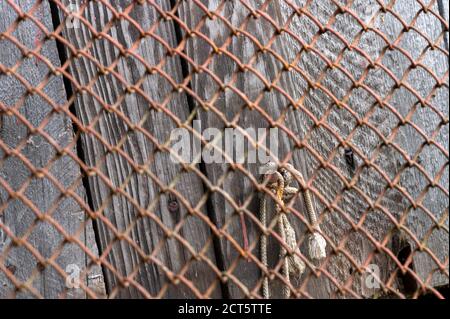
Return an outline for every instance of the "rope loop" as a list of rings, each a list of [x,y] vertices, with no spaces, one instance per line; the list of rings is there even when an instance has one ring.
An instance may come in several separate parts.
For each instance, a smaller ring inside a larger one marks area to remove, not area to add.
[[[308,215],[314,231],[308,242],[309,246],[309,254],[312,259],[321,259],[326,257],[326,241],[320,233],[321,232],[311,198],[310,194],[308,189],[304,188],[305,183],[303,177],[299,171],[289,164],[277,169],[277,164],[270,162],[259,168],[262,175],[262,182],[264,182],[264,175],[271,175],[267,187],[275,195],[278,200],[275,205],[278,232],[285,245],[281,245],[279,257],[283,260],[282,270],[282,274],[285,279],[285,283],[283,287],[283,294],[285,298],[289,298],[291,294],[291,283],[290,279],[291,275],[300,278],[305,269],[305,264],[299,256],[300,252],[297,242],[295,231],[287,217],[288,210],[285,209],[285,202],[289,200],[300,191],[296,188],[289,185],[295,177],[304,191],[302,192]],[[260,221],[264,228],[267,229],[267,193],[263,193],[261,197],[260,210]],[[267,232],[263,232],[261,240],[261,260],[267,273],[268,268],[267,251]],[[265,299],[270,299],[270,293],[268,277],[263,273],[262,293]],[[289,246],[289,251],[285,248]]]

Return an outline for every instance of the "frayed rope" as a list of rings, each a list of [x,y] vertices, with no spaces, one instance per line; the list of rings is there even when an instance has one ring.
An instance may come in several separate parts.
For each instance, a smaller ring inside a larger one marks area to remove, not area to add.
[[[295,231],[287,218],[285,211],[279,203],[276,203],[276,207],[278,231],[282,239],[293,253],[288,255],[286,248],[282,245],[280,251],[280,256],[283,260],[282,273],[286,280],[283,290],[284,297],[289,299],[291,292],[290,276],[292,275],[298,278],[302,275],[305,269],[305,264],[298,255],[300,254],[299,248],[297,244]],[[264,175],[272,175],[276,182],[269,182],[267,186],[284,206],[284,201],[288,200],[298,193],[298,189],[294,187],[289,186],[294,175],[303,189],[305,184],[301,173],[295,169],[290,164],[286,164],[284,168],[277,169],[277,164],[270,162],[260,168],[260,173]],[[311,259],[321,259],[326,257],[326,241],[320,233],[320,228],[317,221],[317,217],[313,206],[311,196],[308,189],[304,189],[302,193],[305,202],[308,216],[315,232],[309,237],[308,246],[308,252]],[[267,218],[266,207],[268,194],[264,193],[261,198],[260,209],[260,220],[265,230],[261,239],[261,259],[266,271],[268,270],[267,251]],[[270,298],[270,293],[268,277],[264,273],[262,287],[263,297],[266,299]]]

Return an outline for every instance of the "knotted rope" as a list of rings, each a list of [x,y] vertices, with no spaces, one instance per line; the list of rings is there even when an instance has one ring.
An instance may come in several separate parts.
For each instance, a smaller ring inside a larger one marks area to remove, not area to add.
[[[275,205],[277,220],[278,231],[282,240],[290,249],[292,253],[288,253],[284,245],[281,245],[280,252],[280,259],[283,259],[282,274],[286,278],[286,283],[283,287],[283,294],[285,298],[289,298],[291,293],[290,284],[290,276],[292,275],[298,278],[302,275],[305,269],[305,263],[297,256],[300,252],[297,244],[295,231],[291,225],[287,217],[287,212],[284,208],[284,203],[298,193],[298,189],[289,185],[292,181],[292,174],[298,179],[300,186],[304,185],[303,177],[300,172],[294,169],[292,165],[287,164],[285,168],[277,169],[276,163],[270,162],[261,168],[262,173],[271,175],[276,180],[268,183],[267,187],[274,193],[279,201]],[[320,228],[318,224],[311,197],[309,190],[305,189],[302,193],[305,202],[308,215],[313,228],[315,230],[309,240],[309,254],[312,259],[320,259],[326,257],[326,242],[320,233]],[[264,231],[261,240],[261,260],[265,268],[268,269],[267,250],[267,204],[268,193],[264,193],[261,198],[260,209],[260,222],[264,227]],[[270,298],[270,294],[268,277],[264,273],[262,289],[264,299]]]

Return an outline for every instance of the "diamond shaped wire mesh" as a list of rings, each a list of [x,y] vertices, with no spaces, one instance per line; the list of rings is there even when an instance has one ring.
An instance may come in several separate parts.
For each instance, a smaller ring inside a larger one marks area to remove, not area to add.
[[[449,94],[448,0],[234,0],[95,0],[5,0],[0,5],[0,247],[0,298],[417,298],[429,294],[442,299],[441,287],[448,287],[448,180]],[[266,176],[259,173],[265,163],[251,151],[266,151],[275,143],[277,169]],[[187,133],[188,161],[174,151],[174,131]],[[313,256],[315,235],[325,240],[324,257]],[[225,149],[227,132],[235,134],[230,153]],[[242,157],[233,157],[238,147],[244,146]],[[265,220],[261,218],[263,207],[267,209]],[[277,135],[267,143],[273,129]],[[294,265],[305,267],[295,273]]]

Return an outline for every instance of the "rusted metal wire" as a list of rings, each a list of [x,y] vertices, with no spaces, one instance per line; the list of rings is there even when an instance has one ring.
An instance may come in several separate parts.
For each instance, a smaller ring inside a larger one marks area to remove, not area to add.
[[[0,141],[0,280],[0,297],[28,295],[40,298],[47,296],[35,283],[50,268],[64,284],[70,275],[61,260],[67,247],[76,247],[87,260],[78,278],[89,278],[94,267],[101,267],[107,290],[100,292],[83,279],[77,288],[88,298],[117,297],[125,291],[136,291],[131,297],[166,298],[173,287],[182,286],[195,298],[215,298],[218,291],[228,291],[232,297],[262,298],[261,288],[278,281],[295,298],[329,297],[372,298],[381,295],[389,297],[414,298],[430,293],[442,299],[438,285],[448,285],[448,102],[448,24],[440,1],[410,0],[408,10],[399,9],[405,1],[299,1],[211,1],[189,0],[159,1],[142,0],[128,1],[30,1],[26,8],[13,0],[6,0],[3,9],[15,19],[0,30],[0,49],[8,43],[20,57],[8,64],[0,54],[0,81],[12,78],[24,91],[13,102],[0,95],[1,131],[6,119],[24,127],[27,133],[11,142],[2,134]],[[298,181],[300,193],[308,194],[307,208],[298,195],[286,206],[271,191],[267,180],[262,182],[252,166],[229,159],[225,169],[202,162],[177,163],[176,174],[167,168],[175,164],[157,160],[161,153],[180,159],[171,147],[170,128],[183,128],[206,148],[213,148],[227,159],[228,155],[193,128],[196,118],[206,127],[232,128],[246,137],[251,147],[268,150],[264,144],[246,131],[248,127],[278,128],[286,144],[279,160],[280,168],[295,161],[305,178]],[[258,214],[258,192],[283,209],[303,233],[295,249],[284,242],[276,227],[276,218],[261,223]],[[284,258],[261,260],[258,248],[263,233],[283,251],[301,259],[308,269],[297,284],[286,280],[283,271]],[[314,262],[303,252],[303,240],[318,229],[325,238],[329,252],[324,260]],[[74,230],[67,230],[56,213],[68,198],[86,215]],[[44,223],[62,239],[49,253],[34,245],[30,238]],[[34,216],[26,231],[19,231],[1,216],[16,209],[17,201]],[[42,209],[29,191],[38,180],[49,184],[59,194]],[[37,164],[28,148],[36,135],[55,153],[48,162]],[[48,128],[57,115],[72,123],[73,136],[64,144]],[[19,259],[16,266],[8,265],[9,255],[20,248],[35,259],[36,266],[24,276]],[[71,160],[80,173],[68,182],[56,177],[54,167],[63,157]],[[32,98],[49,106],[36,124],[23,109]],[[200,248],[194,237],[186,238],[191,219],[209,231]],[[134,238],[143,224],[148,223],[159,239],[150,246]],[[119,199],[135,216],[126,216],[126,226],[120,223],[109,213]],[[13,183],[9,166],[14,159],[28,172],[23,182]],[[162,256],[169,245],[187,258],[178,268]],[[64,79],[65,102],[57,101],[46,87]],[[202,287],[190,270],[198,266],[214,278]],[[157,288],[141,279],[151,272],[150,265],[163,274]],[[32,45],[26,43],[19,29],[27,23],[36,34]],[[149,154],[138,154],[130,136],[152,147]],[[198,181],[195,201],[187,196],[186,188],[193,188],[185,174]],[[132,101],[146,105],[133,117],[124,105]],[[237,192],[229,185],[233,176],[239,176],[246,188]],[[31,61],[46,72],[34,74],[23,72]],[[91,230],[95,235],[97,251],[87,244],[84,236]],[[72,286],[66,286],[57,296],[70,299]],[[317,210],[319,220],[310,222],[306,211]],[[116,252],[122,250],[132,251],[132,263]],[[163,89],[147,85],[150,78],[157,78]],[[49,58],[48,50],[57,51],[60,64]],[[136,74],[126,74],[124,65],[133,63]],[[378,288],[363,286],[369,274]],[[251,274],[243,269],[243,260],[257,270]],[[407,178],[421,185],[418,191],[413,192]],[[156,191],[152,193],[136,176],[144,178]],[[172,224],[164,213],[168,197],[167,212],[176,217]],[[366,271],[374,264],[381,268],[381,273]],[[117,130],[119,138],[111,139],[108,130]],[[179,102],[190,108],[180,114]],[[158,127],[160,118],[171,125]],[[78,23],[69,27],[67,17]],[[307,25],[311,34],[299,27]],[[153,168],[161,164],[163,173]],[[397,234],[403,236],[396,247]],[[378,228],[377,220],[386,222]],[[152,18],[140,14],[151,12]]]

